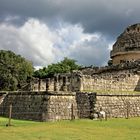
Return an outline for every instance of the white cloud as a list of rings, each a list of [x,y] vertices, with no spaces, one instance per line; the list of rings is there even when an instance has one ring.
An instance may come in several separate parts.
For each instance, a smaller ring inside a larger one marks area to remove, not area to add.
[[[113,44],[116,42],[113,41],[109,43],[108,45],[108,49],[110,52],[113,48]]]
[[[86,39],[82,41],[76,42],[76,44],[72,45],[71,48],[71,56],[76,59],[79,60],[80,60],[81,63],[85,65],[105,65],[107,62],[109,58],[109,50],[107,48],[109,47],[109,43],[102,35],[98,34],[93,34],[95,35],[91,35],[91,38],[87,40],[88,39]]]
[[[107,61],[109,53],[108,46],[109,42],[107,41],[105,37],[98,33],[88,34],[89,33],[84,33],[84,30],[82,26],[78,24],[74,25],[68,23],[60,22],[56,28],[51,28],[44,22],[37,19],[31,18],[26,21],[22,26],[18,27],[15,26],[11,24],[6,24],[5,22],[0,24],[0,49],[11,50],[18,54],[20,54],[28,59],[32,61],[35,66],[45,66],[49,64],[54,63],[63,59],[63,57],[71,57],[75,59],[81,64],[88,64],[86,65],[93,64],[100,65]],[[9,18],[12,19],[12,17]]]
[[[55,34],[51,32],[45,24],[40,22],[39,21],[34,19],[29,19],[24,25],[20,27],[19,28],[12,25],[6,24],[0,24],[0,37],[1,35],[0,42],[1,40],[0,48],[2,49],[11,50],[19,54],[20,54],[34,62],[34,65],[46,65],[52,63],[55,59],[55,53],[59,53],[58,50],[53,47],[53,43],[56,39],[56,38]]]

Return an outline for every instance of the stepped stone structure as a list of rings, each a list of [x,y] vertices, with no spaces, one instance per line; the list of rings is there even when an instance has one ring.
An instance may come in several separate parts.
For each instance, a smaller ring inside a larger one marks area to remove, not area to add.
[[[100,109],[106,112],[107,117],[140,117],[140,24],[134,24],[136,25],[129,26],[118,38],[116,42],[113,46],[113,50],[111,52],[111,61],[109,61],[109,65],[104,67],[86,67],[79,70],[69,73],[61,74],[57,74],[50,78],[44,79],[35,79],[30,83],[30,87],[31,91],[14,92],[5,93],[0,91],[0,115],[4,116],[8,116],[9,108],[10,104],[14,105],[13,106],[12,115],[13,118],[22,119],[44,121],[50,121],[66,119],[83,118],[92,118],[94,113],[99,113]],[[137,90],[137,93],[133,92]]]

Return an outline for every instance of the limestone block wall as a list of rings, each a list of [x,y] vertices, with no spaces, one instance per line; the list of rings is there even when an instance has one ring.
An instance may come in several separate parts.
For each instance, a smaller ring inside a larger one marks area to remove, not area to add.
[[[77,107],[78,113],[77,111],[79,118],[91,118],[92,114],[95,112],[94,107],[95,109],[96,99],[96,93],[84,93],[78,92],[77,94],[76,92],[76,97]]]
[[[63,95],[50,96],[50,99],[48,101],[48,106],[47,117],[46,119],[50,121],[57,120],[69,120],[73,118],[74,116],[74,118],[78,118],[77,113],[77,106],[76,102],[75,95],[71,94],[65,95],[67,94]]]
[[[4,116],[8,117],[10,104],[11,105],[12,103],[12,118],[29,120],[46,121],[65,120],[69,120],[73,118],[77,119],[78,118],[90,118],[91,115],[94,111],[96,94],[94,93],[85,93],[77,92],[79,93],[71,92],[64,92],[60,91],[62,92],[9,92],[0,105],[0,116]]]
[[[71,93],[67,93],[59,92],[60,93],[52,92],[54,93],[48,92],[10,92],[5,98],[3,102],[0,106],[0,115],[8,117],[9,109],[10,104],[12,104],[12,118],[29,120],[46,121],[61,120],[66,119],[70,119],[73,111],[73,115],[77,118],[77,113],[76,115],[77,110],[77,106],[75,98],[75,94]],[[73,110],[71,110],[71,106],[73,105]]]
[[[117,40],[113,46],[113,49],[111,53],[111,57],[113,61],[113,64],[118,64],[122,62],[122,60],[125,61],[131,61],[140,59],[140,30],[139,31],[140,27],[140,24],[136,24],[132,25],[126,28],[124,32],[117,38]]]
[[[138,61],[122,63],[121,64],[103,67],[94,67],[84,68],[78,71],[73,71],[72,73],[58,74],[57,74],[53,77],[45,79],[39,79],[35,81],[34,82],[33,87],[33,91],[69,91],[76,92],[80,91],[84,92],[103,91],[140,91],[140,61],[136,60]]]
[[[114,95],[103,95],[97,94],[96,98],[96,102],[94,110],[97,112],[101,109],[99,108],[101,108],[106,112],[108,117],[110,118],[114,118],[127,117],[127,113],[129,117],[140,117],[140,94],[136,94],[130,95],[131,94],[125,95],[127,94],[120,95],[122,94]]]
[[[118,54],[116,53],[114,57],[112,57],[113,64],[119,64],[123,62],[124,61],[132,61],[140,59],[140,51],[130,51],[128,52],[119,52]]]
[[[93,75],[83,75],[82,78],[82,91],[97,91],[95,90],[102,91],[140,91],[140,75],[133,69],[134,70],[127,69],[129,70],[118,70],[108,71],[100,73],[97,73]]]
[[[82,80],[82,79],[80,75],[75,73],[72,73],[71,82],[70,90],[73,91],[77,91],[75,92],[81,91],[81,90],[82,86],[81,88],[82,84],[81,86]]]
[[[74,118],[92,118],[93,114],[100,111],[100,108],[107,113],[108,118],[116,118],[129,116],[130,117],[140,117],[140,93],[132,94],[119,94],[121,93],[115,94],[110,94],[88,93],[76,92],[78,93],[72,92],[10,92],[7,94],[0,94],[1,96],[6,95],[0,104],[0,116],[4,116],[8,117],[9,109],[10,104],[12,104],[12,118],[21,119],[31,120],[42,121],[68,120]]]
[[[3,102],[0,106],[0,115],[4,116],[8,116],[9,112],[9,107],[11,103],[12,105],[12,118],[20,119],[33,120],[37,120],[42,121],[42,115],[47,112],[47,108],[48,104],[47,102],[49,99],[48,95],[44,94],[38,94],[38,92],[20,92],[14,93],[10,92],[5,98]]]

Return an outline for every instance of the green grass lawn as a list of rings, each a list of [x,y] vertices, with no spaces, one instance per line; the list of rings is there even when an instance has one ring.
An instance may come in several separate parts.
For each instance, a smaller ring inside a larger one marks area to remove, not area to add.
[[[5,125],[8,121],[8,119],[4,118],[0,118],[0,140],[140,140],[140,118],[122,119],[110,119],[107,121],[103,121],[83,120],[65,121],[53,122],[40,122],[26,121],[12,120],[12,122],[13,126],[7,127]]]

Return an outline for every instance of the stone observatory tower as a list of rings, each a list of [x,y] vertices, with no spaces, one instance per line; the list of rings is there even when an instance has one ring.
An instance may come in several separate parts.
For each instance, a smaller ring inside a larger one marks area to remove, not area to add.
[[[113,66],[114,64],[118,64],[123,63],[129,61],[134,61],[140,59],[140,22],[139,24],[135,24],[127,27],[123,33],[117,38],[117,40],[113,46],[113,50],[111,52],[111,56]]]

